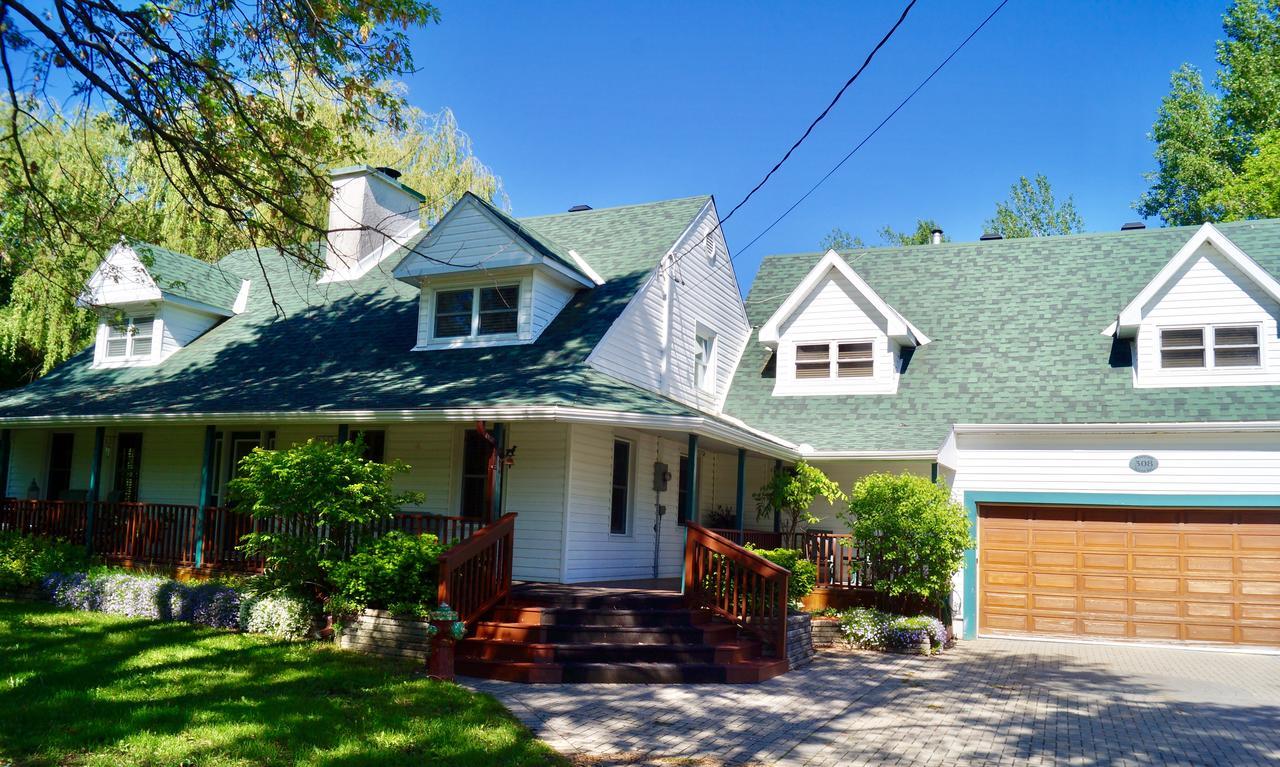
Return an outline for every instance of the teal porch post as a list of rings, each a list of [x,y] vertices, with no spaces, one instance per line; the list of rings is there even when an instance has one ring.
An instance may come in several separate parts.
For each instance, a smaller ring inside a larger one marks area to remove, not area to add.
[[[738,451],[735,504],[736,514],[736,529],[741,532],[744,528],[745,510],[745,484],[746,462],[746,450],[740,447]]]
[[[778,509],[776,507],[774,510],[773,529],[775,533],[781,533],[781,520]],[[782,460],[776,459],[774,465],[774,473],[776,474],[782,472]]]
[[[11,448],[11,430],[6,428],[0,431],[0,498],[5,498],[9,497],[8,486],[10,466]]]
[[[688,470],[687,475],[680,478],[685,490],[686,507],[679,511],[681,522],[697,522],[698,499],[697,495],[699,482],[700,462],[698,456],[699,436],[691,433],[688,437]]]
[[[203,566],[203,552],[205,525],[205,510],[209,500],[214,473],[212,465],[215,443],[215,426],[209,424],[205,430],[202,465],[195,520],[194,541],[194,562],[196,569]]]
[[[340,444],[347,442],[349,438],[349,425],[344,423],[337,426],[337,442]]]
[[[105,437],[105,427],[95,427],[93,449],[86,500],[85,544],[87,552],[92,553],[93,547],[93,537],[94,519],[101,486],[101,475],[102,461]]]

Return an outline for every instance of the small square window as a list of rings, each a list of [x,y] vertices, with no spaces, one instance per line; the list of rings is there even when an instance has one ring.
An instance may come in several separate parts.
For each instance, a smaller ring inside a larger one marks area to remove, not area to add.
[[[796,345],[796,379],[802,379],[830,378],[830,344],[816,344]]]
[[[146,358],[151,357],[154,325],[154,316],[126,318],[123,323],[108,323],[105,354],[107,358],[119,359]]]
[[[873,346],[869,341],[862,343],[842,343],[838,344],[837,373],[838,377],[871,377],[874,373]]]
[[[1203,368],[1206,364],[1203,328],[1166,329],[1161,331],[1161,368]]]
[[[471,334],[474,291],[470,288],[465,290],[441,291],[436,294],[434,337],[445,338],[467,336]]]
[[[519,285],[485,288],[480,289],[479,324],[478,334],[483,335],[491,335],[516,333],[518,325]]]
[[[1259,337],[1259,329],[1255,326],[1240,326],[1236,327],[1218,327],[1214,329],[1214,367],[1255,367],[1261,365]]]

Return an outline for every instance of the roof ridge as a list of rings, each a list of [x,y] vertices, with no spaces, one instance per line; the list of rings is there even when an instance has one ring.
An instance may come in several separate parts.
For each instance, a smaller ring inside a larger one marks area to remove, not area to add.
[[[597,213],[617,211],[626,209],[651,207],[659,205],[697,200],[705,201],[714,197],[710,194],[702,194],[640,203],[633,203],[597,208],[593,208],[584,211],[551,213],[517,217],[518,221],[527,221],[568,216],[588,216]]]

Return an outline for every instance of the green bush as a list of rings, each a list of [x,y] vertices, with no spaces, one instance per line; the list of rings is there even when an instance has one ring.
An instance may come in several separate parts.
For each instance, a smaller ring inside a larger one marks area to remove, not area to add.
[[[315,613],[313,605],[309,600],[283,593],[248,595],[241,600],[239,622],[241,630],[254,633],[259,633],[287,640],[301,640],[310,633]]]
[[[2,532],[0,536],[0,591],[6,591],[38,585],[47,576],[56,572],[80,572],[88,569],[88,558],[83,547],[69,543],[65,540],[23,535],[16,532]]]
[[[820,520],[809,511],[812,504],[819,498],[824,498],[829,504],[845,501],[847,497],[836,483],[828,478],[821,470],[802,460],[792,467],[776,471],[765,484],[753,494],[759,519],[771,518],[776,515],[780,520],[781,532],[789,539],[799,528],[801,524],[810,525]]]
[[[433,534],[411,535],[394,530],[363,546],[347,560],[334,563],[329,572],[335,595],[342,603],[363,607],[389,608],[394,605],[400,610],[407,605],[425,606],[434,604],[437,590],[438,558],[445,548]]]
[[[869,563],[875,590],[894,596],[913,595],[938,604],[943,603],[951,591],[952,578],[962,564],[964,552],[973,546],[967,515],[962,505],[952,500],[947,486],[916,475],[879,473],[866,476],[855,484],[847,512],[842,512]]]
[[[747,549],[790,571],[791,575],[788,586],[788,601],[796,606],[815,588],[817,576],[817,567],[815,563],[808,561],[801,550],[780,548],[771,550],[760,549],[748,544]]]

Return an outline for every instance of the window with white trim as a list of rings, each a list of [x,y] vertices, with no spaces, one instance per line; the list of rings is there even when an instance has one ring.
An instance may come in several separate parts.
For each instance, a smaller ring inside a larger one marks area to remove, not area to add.
[[[121,360],[150,358],[153,346],[154,316],[128,317],[121,323],[111,322],[107,323],[105,358]]]
[[[872,377],[874,373],[874,344],[869,341],[851,341],[814,344],[800,344],[796,345],[795,368],[795,377],[800,380],[809,379],[851,378]]]
[[[1162,369],[1195,369],[1259,367],[1261,363],[1260,331],[1257,325],[1232,325],[1183,328],[1166,328],[1160,330],[1160,361]]]
[[[613,534],[624,535],[629,532],[629,520],[631,504],[632,460],[632,443],[625,440],[614,440],[611,488],[610,531]]]
[[[716,386],[716,336],[712,331],[699,330],[696,334],[696,343],[694,363],[694,371],[695,383],[700,390],[714,393]]]
[[[435,293],[435,306],[432,337],[438,339],[463,338],[515,335],[519,328],[520,284],[500,286],[467,288],[456,290],[440,290]]]

